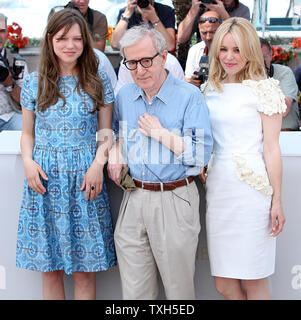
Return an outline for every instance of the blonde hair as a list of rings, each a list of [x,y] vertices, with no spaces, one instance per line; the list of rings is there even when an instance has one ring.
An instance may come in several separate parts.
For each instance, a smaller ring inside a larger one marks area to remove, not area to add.
[[[210,49],[209,58],[209,81],[218,91],[222,91],[222,87],[221,83],[226,76],[225,72],[220,62],[219,57],[223,39],[229,32],[233,37],[239,50],[241,56],[246,62],[244,67],[237,75],[237,81],[240,82],[247,79],[257,80],[266,78],[265,71],[264,62],[259,38],[252,24],[246,19],[237,17],[233,17],[226,20],[220,25],[216,32]]]
[[[92,41],[87,24],[82,15],[74,9],[64,9],[51,15],[46,28],[41,51],[41,57],[39,65],[38,88],[37,101],[38,99],[38,110],[45,111],[46,108],[57,103],[60,97],[63,101],[64,106],[66,102],[65,96],[59,90],[58,82],[60,75],[60,69],[58,59],[54,51],[52,42],[55,34],[63,29],[65,35],[74,24],[78,24],[81,31],[83,43],[83,51],[77,62],[77,71],[78,82],[75,89],[80,93],[80,88],[91,97],[94,102],[94,112],[104,105],[104,99],[102,83],[98,75],[98,61],[92,47]]]

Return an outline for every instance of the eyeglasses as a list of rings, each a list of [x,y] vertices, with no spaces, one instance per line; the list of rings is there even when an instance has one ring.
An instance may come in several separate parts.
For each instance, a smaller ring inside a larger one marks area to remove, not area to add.
[[[199,24],[205,23],[207,21],[210,23],[214,23],[218,22],[221,23],[221,20],[219,18],[213,17],[203,17],[199,19]]]
[[[158,52],[152,57],[145,57],[138,60],[124,60],[123,63],[126,67],[126,68],[130,70],[134,70],[137,69],[138,61],[143,68],[149,68],[151,67],[153,63],[153,59],[159,55],[159,52]]]

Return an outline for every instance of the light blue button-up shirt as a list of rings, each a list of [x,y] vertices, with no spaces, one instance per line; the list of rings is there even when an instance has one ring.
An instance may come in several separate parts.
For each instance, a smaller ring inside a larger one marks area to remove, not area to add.
[[[157,95],[152,97],[152,102],[149,103],[143,90],[136,84],[129,84],[122,87],[119,92],[116,99],[114,108],[113,129],[117,138],[123,138],[123,155],[130,169],[130,175],[140,181],[163,182],[179,180],[192,175],[199,175],[200,169],[208,163],[212,150],[213,143],[209,118],[209,111],[202,94],[198,88],[184,81],[175,78],[169,73]],[[139,131],[138,119],[144,112],[157,117],[164,128],[184,138],[185,150],[180,156],[177,156],[171,151],[159,142],[154,139],[148,137]]]

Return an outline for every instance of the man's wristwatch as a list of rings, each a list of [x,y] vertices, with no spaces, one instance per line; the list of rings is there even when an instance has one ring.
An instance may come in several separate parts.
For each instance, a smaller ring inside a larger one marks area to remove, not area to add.
[[[154,28],[160,23],[160,19],[159,18],[156,22],[152,23],[152,25]]]
[[[125,22],[129,23],[129,18],[127,18],[123,13],[121,16],[121,19],[127,21]]]
[[[14,82],[12,85],[8,86],[5,87],[6,91],[8,92],[12,92],[14,87]]]

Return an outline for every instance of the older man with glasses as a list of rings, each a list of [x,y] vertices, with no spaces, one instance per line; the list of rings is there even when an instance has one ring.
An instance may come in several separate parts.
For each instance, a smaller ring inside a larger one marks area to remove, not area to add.
[[[222,22],[222,20],[218,13],[211,11],[207,11],[200,17],[199,21],[198,26],[202,41],[192,46],[189,50],[186,62],[185,77],[186,81],[200,88],[202,81],[197,74],[200,69],[200,61],[203,56],[208,56],[211,44],[213,40],[214,35],[217,29]]]
[[[182,80],[175,78],[164,67],[167,55],[166,42],[162,34],[153,28],[143,24],[127,30],[120,42],[121,50],[126,68],[130,70],[135,83],[127,84],[120,89],[115,102],[113,125],[117,140],[109,155],[108,169],[110,178],[118,185],[125,187],[121,178],[128,168],[134,185],[124,195],[115,230],[115,243],[122,283],[123,299],[156,299],[158,292],[158,270],[161,276],[167,299],[195,299],[194,281],[195,259],[200,228],[199,215],[199,195],[194,179],[208,162],[212,149],[212,139],[207,107],[200,90]]]

